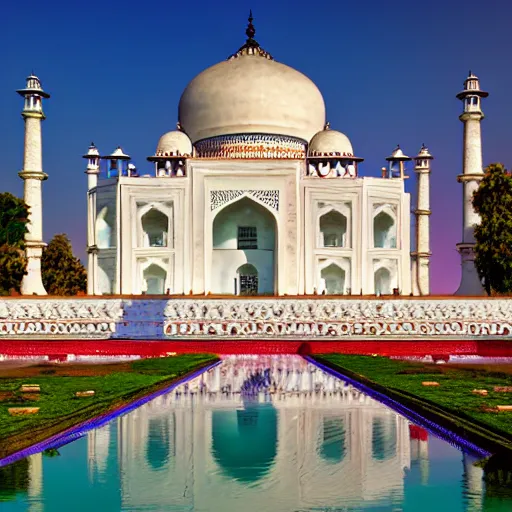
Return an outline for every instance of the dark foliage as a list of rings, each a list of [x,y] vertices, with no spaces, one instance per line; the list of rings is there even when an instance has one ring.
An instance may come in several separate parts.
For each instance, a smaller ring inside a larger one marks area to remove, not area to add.
[[[27,222],[29,209],[24,201],[7,192],[0,194],[0,295],[8,295],[11,291],[20,292],[21,283],[22,279],[26,272],[26,260],[24,252],[24,236],[27,231]]]
[[[44,250],[41,263],[42,269],[42,279],[46,290],[49,295],[75,295],[86,292],[86,271],[80,260],[73,255],[71,244],[66,234],[56,234]]]
[[[486,168],[485,174],[473,197],[473,206],[481,218],[480,224],[476,226],[474,231],[476,240],[475,251],[475,265],[489,295],[509,295],[512,291],[512,177],[501,164],[492,164]]]

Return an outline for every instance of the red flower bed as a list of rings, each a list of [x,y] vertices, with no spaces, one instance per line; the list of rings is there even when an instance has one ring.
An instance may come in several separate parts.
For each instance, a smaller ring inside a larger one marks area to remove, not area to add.
[[[512,343],[504,341],[395,341],[388,340],[376,341],[264,341],[260,340],[246,341],[227,340],[197,341],[92,340],[45,340],[10,340],[0,342],[0,355],[11,357],[31,357],[46,356],[53,360],[65,360],[69,354],[77,356],[130,356],[153,357],[163,356],[170,352],[184,353],[249,354],[317,354],[335,352],[366,355],[376,354],[386,356],[412,356],[423,357],[429,355],[435,356],[435,359],[445,359],[450,355],[476,355],[484,357],[512,357]]]

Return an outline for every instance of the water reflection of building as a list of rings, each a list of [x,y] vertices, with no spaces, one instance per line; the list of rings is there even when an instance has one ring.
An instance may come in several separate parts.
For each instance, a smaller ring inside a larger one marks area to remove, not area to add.
[[[477,461],[476,458],[466,454],[463,454],[463,465],[464,469],[463,480],[467,496],[466,505],[466,512],[477,512],[483,510],[484,487],[483,476],[483,469],[474,465]]]
[[[409,422],[347,384],[324,373],[300,358],[228,358],[224,363],[171,394],[162,396],[119,420],[119,450],[123,507],[165,508],[165,504],[172,503],[178,509],[190,507],[199,510],[237,510],[243,505],[243,510],[292,510],[302,507],[321,507],[362,502],[375,503],[402,502],[404,470],[411,464]]]
[[[420,477],[422,485],[428,485],[429,469],[428,444],[428,432],[422,428],[415,425],[410,425],[410,435],[411,457],[411,465],[417,464],[419,468]]]
[[[106,469],[110,443],[110,433],[111,425],[110,423],[100,428],[89,431],[87,435],[87,450],[88,458],[89,480],[93,481],[97,476],[102,477]]]
[[[39,512],[43,510],[42,506],[39,500],[42,494],[43,480],[42,453],[37,453],[14,463],[0,468],[0,503],[16,500],[21,495],[26,495],[28,503],[27,512]]]

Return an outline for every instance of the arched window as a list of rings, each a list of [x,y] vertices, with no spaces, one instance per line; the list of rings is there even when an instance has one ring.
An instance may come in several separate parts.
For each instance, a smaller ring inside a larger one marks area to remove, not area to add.
[[[327,294],[343,294],[345,290],[345,271],[336,264],[333,263],[321,270],[321,278],[325,284],[325,290]]]
[[[141,219],[143,235],[143,247],[167,247],[168,243],[168,233],[169,219],[165,214],[156,209],[151,209],[143,215]]]
[[[97,216],[96,223],[96,243],[98,248],[111,248],[113,245],[112,241],[113,235],[112,216],[109,211],[108,207],[103,207]]]
[[[146,458],[149,465],[153,470],[157,471],[161,470],[167,466],[169,459],[169,455],[173,447],[171,445],[172,442],[169,421],[169,417],[149,418],[146,452]]]
[[[396,444],[397,432],[395,415],[387,417],[377,417],[373,419],[372,426],[372,456],[375,460],[382,461],[395,457],[397,447]]]
[[[375,272],[374,280],[375,290],[375,294],[380,295],[387,295],[391,294],[391,275],[390,271],[386,268],[382,267]]]
[[[239,295],[256,295],[258,292],[258,274],[257,270],[253,265],[249,264],[243,264],[237,271]]]
[[[322,237],[323,247],[346,247],[347,218],[344,215],[335,210],[331,210],[320,217],[320,230]]]
[[[346,451],[345,440],[345,428],[343,418],[323,418],[323,434],[319,452],[322,458],[327,462],[334,464],[342,462],[345,456]]]
[[[143,279],[145,283],[145,290],[147,294],[165,294],[165,289],[167,274],[165,270],[156,264],[152,264],[144,270],[143,275]]]
[[[397,247],[396,238],[396,225],[394,219],[386,211],[382,211],[374,217],[374,248],[380,248],[393,249]]]

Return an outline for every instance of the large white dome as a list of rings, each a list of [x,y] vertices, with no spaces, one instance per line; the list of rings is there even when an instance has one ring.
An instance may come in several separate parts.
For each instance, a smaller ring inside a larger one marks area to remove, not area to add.
[[[252,133],[281,135],[295,137],[308,142],[325,125],[325,106],[323,98],[319,90],[311,80],[297,70],[273,60],[252,38],[248,33],[249,38],[244,46],[228,60],[217,64],[207,69],[195,77],[187,86],[181,97],[179,105],[179,121],[183,129],[194,143],[201,140],[223,135],[243,134]]]

